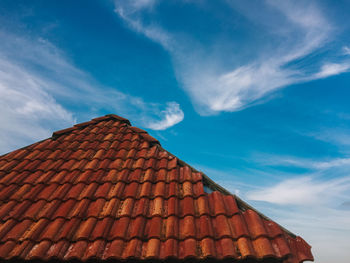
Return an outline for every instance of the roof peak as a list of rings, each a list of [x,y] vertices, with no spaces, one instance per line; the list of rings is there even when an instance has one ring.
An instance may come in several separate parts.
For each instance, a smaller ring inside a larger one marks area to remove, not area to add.
[[[53,132],[52,137],[53,139],[57,139],[59,137],[64,134],[66,134],[78,129],[81,129],[87,126],[96,124],[103,121],[114,120],[118,121],[122,123],[125,123],[128,127],[130,129],[134,132],[137,133],[152,145],[156,144],[160,145],[160,142],[156,139],[150,135],[149,135],[147,131],[144,130],[137,127],[131,126],[131,122],[127,119],[114,114],[107,114],[107,115],[91,119],[90,121],[79,123],[71,127]]]
[[[70,132],[79,128],[82,128],[92,124],[95,124],[102,121],[111,120],[116,120],[131,126],[131,124],[129,120],[127,119],[114,114],[107,114],[107,115],[99,117],[94,118],[89,121],[76,124],[74,126],[53,132],[52,137],[55,138],[56,138],[62,135]]]

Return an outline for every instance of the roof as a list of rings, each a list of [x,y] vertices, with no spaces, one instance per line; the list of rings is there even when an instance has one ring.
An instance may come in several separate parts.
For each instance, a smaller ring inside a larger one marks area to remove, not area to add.
[[[249,206],[238,198],[214,183],[202,173],[197,171],[162,148],[158,141],[143,130],[132,126],[128,120],[115,115],[106,115],[61,131],[54,132],[52,137],[17,150],[0,157],[0,260],[77,260],[84,261],[90,259],[106,260],[110,259],[159,260],[208,259],[221,260],[227,258],[240,261],[247,259],[254,261],[269,260],[297,263],[307,260],[313,260],[310,247],[301,237],[297,237]],[[204,186],[208,187],[214,192],[209,193]]]

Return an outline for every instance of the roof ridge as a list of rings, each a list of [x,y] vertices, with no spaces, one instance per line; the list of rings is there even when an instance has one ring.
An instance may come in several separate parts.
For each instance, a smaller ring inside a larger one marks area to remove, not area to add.
[[[131,126],[131,124],[129,120],[127,119],[114,114],[107,114],[107,115],[91,119],[90,121],[79,123],[74,125],[74,126],[53,132],[52,137],[55,138],[56,138],[62,135],[70,132],[79,128],[85,127],[89,125],[98,123],[99,122],[112,119],[117,120],[130,126]]]
[[[85,127],[89,125],[95,124],[102,121],[111,120],[116,120],[121,122],[127,124],[128,128],[132,130],[134,132],[139,134],[142,138],[152,144],[150,145],[159,144],[160,146],[160,142],[156,139],[150,135],[149,135],[147,131],[131,125],[131,122],[127,119],[114,114],[107,114],[107,115],[91,119],[90,121],[79,123],[71,127],[56,131],[53,132],[52,137],[52,138],[56,138],[55,139],[64,134],[66,134],[78,129],[81,128]]]

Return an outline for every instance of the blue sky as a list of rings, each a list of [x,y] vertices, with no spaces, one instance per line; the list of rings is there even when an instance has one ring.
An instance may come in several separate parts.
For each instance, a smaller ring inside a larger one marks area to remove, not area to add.
[[[133,125],[141,127],[160,140],[162,146],[185,161],[204,172],[210,177],[310,243],[317,262],[346,262],[350,255],[350,73],[350,4],[345,1],[275,1],[161,1],[154,0],[122,1],[29,1],[1,0],[0,5],[0,120],[0,153],[5,153],[51,136],[52,132],[111,112],[130,119]]]

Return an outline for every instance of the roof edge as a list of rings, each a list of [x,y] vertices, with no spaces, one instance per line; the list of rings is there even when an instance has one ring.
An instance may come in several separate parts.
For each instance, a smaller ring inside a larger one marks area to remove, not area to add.
[[[236,195],[231,193],[231,192],[226,189],[212,180],[211,178],[201,171],[199,171],[184,161],[180,159],[176,156],[163,148],[160,146],[164,151],[168,152],[168,154],[174,157],[176,157],[180,165],[190,167],[191,170],[195,172],[201,173],[204,180],[203,179],[203,184],[207,184],[212,190],[221,192],[222,193],[226,195],[230,195],[234,196],[240,209],[244,211],[250,209],[248,210],[252,210],[255,212],[263,218],[267,220],[275,222],[283,231],[289,235],[294,238],[295,238],[299,237],[293,233],[276,222],[253,207]]]
[[[269,221],[273,221],[274,222],[285,232],[289,235],[294,238],[297,238],[297,235],[296,235],[270,218],[259,211],[246,202],[236,195],[232,193],[220,185],[216,183],[208,176],[202,172],[200,171],[202,174],[202,175],[209,185],[210,186],[226,195],[230,195],[234,196],[240,209],[242,209],[244,211],[250,209],[248,210],[252,210],[255,212],[263,218]]]

